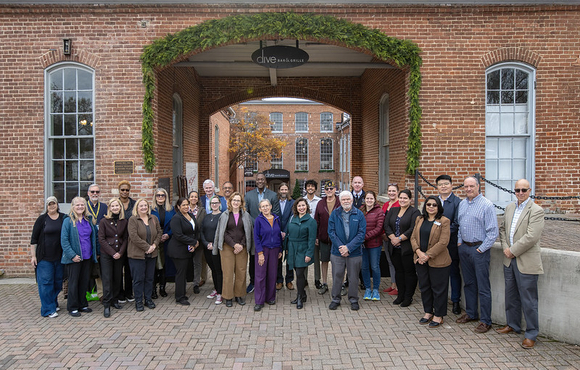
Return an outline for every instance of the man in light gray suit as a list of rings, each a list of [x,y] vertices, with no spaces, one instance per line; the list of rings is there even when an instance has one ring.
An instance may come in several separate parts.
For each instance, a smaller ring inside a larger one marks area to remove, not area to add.
[[[521,346],[526,349],[533,348],[539,331],[538,314],[538,292],[537,285],[539,274],[543,274],[543,270],[541,258],[540,238],[544,227],[544,213],[542,208],[534,203],[530,196],[531,191],[529,181],[522,179],[515,183],[515,190],[517,202],[509,204],[506,208],[504,218],[500,224],[500,238],[504,254],[505,301],[507,326],[495,330],[501,334],[506,334],[514,331],[520,334],[521,326],[521,315],[523,310],[526,323],[525,338]]]
[[[267,182],[265,175],[261,172],[257,174],[256,181],[256,188],[247,192],[244,198],[247,212],[248,212],[254,221],[260,214],[259,202],[264,199],[268,199],[272,205],[272,213],[280,217],[281,213],[277,193],[266,188]],[[247,288],[247,293],[253,292],[254,288],[255,266],[255,259],[254,255],[250,255],[249,262],[250,283]]]

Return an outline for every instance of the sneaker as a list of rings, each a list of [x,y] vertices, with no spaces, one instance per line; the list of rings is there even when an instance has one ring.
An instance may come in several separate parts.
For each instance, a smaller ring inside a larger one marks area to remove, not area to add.
[[[389,295],[396,296],[398,295],[398,289],[394,289],[388,293]]]
[[[69,314],[71,316],[76,317],[80,317],[81,315],[81,313],[77,310],[72,310],[74,311],[70,311]]]
[[[218,305],[222,304],[222,296],[220,294],[216,294],[216,297],[215,304]]]
[[[339,304],[341,303],[337,302],[332,301],[329,306],[329,309],[331,310],[335,310],[341,305]]]
[[[134,302],[135,300],[133,296],[134,295],[130,295],[126,297],[129,303],[130,302]],[[121,303],[123,303],[122,301]]]
[[[210,293],[212,294],[207,295],[208,300],[209,299],[212,299],[216,297],[217,296],[217,292],[218,291],[214,290]]]
[[[54,312],[48,315],[49,318],[53,318],[58,317],[58,313],[56,312]]]
[[[248,294],[254,292],[254,284],[252,284],[250,283],[247,288],[246,291]]]
[[[85,313],[89,313],[92,312],[92,309],[88,307],[84,307],[79,310],[80,311]]]
[[[347,289],[346,285],[344,283],[341,288],[341,296],[346,296],[348,292]]]
[[[357,302],[352,302],[351,305],[351,310],[355,311],[359,310],[360,306],[359,308],[359,303]]]
[[[372,293],[371,289],[366,289],[365,292],[363,299],[366,300],[371,300],[372,298]]]
[[[318,294],[322,295],[326,293],[328,290],[328,286],[325,282],[324,285],[323,283],[320,289],[319,288]]]
[[[121,297],[123,298],[118,299],[118,302],[121,303],[125,303],[127,302],[126,297]]]
[[[56,309],[57,312],[60,311],[60,307],[57,306]]]
[[[372,292],[372,297],[370,298],[374,301],[380,301],[381,298],[380,297],[379,291],[376,289],[375,288]]]

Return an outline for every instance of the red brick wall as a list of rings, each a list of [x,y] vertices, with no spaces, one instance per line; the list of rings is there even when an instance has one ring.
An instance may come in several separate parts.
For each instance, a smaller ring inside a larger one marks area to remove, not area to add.
[[[580,189],[576,178],[579,158],[580,68],[577,61],[580,54],[580,6],[463,6],[303,5],[248,5],[241,8],[231,5],[188,5],[0,5],[0,69],[2,73],[0,88],[0,196],[6,202],[0,213],[0,265],[9,275],[30,274],[28,243],[33,222],[43,208],[44,186],[44,70],[62,60],[77,61],[95,69],[96,180],[101,186],[104,200],[116,194],[116,183],[125,178],[133,183],[133,197],[150,196],[158,178],[170,172],[167,153],[167,126],[171,98],[164,94],[177,91],[191,104],[184,104],[184,126],[187,137],[193,138],[186,148],[184,161],[199,161],[200,177],[209,176],[209,151],[200,149],[209,146],[209,114],[237,102],[268,96],[290,96],[314,99],[352,113],[352,175],[362,174],[368,184],[378,178],[372,150],[362,151],[368,141],[374,148],[378,93],[374,88],[391,89],[398,102],[396,109],[391,103],[391,139],[402,145],[392,152],[390,167],[394,177],[403,176],[408,97],[400,94],[408,85],[407,77],[388,76],[388,85],[374,79],[384,78],[370,71],[360,79],[305,78],[279,79],[277,88],[270,87],[266,79],[237,80],[200,78],[186,69],[167,69],[159,73],[158,86],[154,103],[156,147],[159,165],[151,175],[144,170],[141,149],[141,110],[144,92],[139,59],[144,46],[159,38],[207,20],[231,15],[267,11],[327,14],[379,29],[389,36],[415,41],[421,47],[423,86],[421,93],[423,148],[420,169],[430,180],[443,171],[458,179],[485,169],[485,69],[501,61],[523,61],[535,67],[537,73],[535,159],[535,193],[541,195],[575,195]],[[133,158],[136,172],[130,176],[113,175],[113,161]],[[577,201],[543,201],[552,210],[580,211]],[[67,57],[61,54],[63,38],[71,38],[73,56]]]

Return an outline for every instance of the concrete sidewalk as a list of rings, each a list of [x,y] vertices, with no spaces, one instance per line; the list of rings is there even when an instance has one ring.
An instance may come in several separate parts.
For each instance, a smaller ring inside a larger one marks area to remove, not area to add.
[[[38,294],[35,284],[0,284],[0,369],[223,369],[465,369],[482,368],[505,369],[580,369],[580,347],[540,338],[535,349],[525,350],[519,347],[524,335],[501,335],[492,330],[485,334],[474,334],[475,323],[455,324],[456,316],[449,311],[442,328],[430,329],[417,323],[423,312],[419,295],[409,308],[391,305],[393,298],[384,293],[380,302],[361,301],[361,309],[353,312],[345,301],[336,312],[328,310],[330,295],[319,296],[313,287],[308,292],[308,300],[301,311],[289,303],[297,292],[284,289],[279,292],[277,304],[255,314],[253,294],[248,295],[246,305],[229,308],[215,305],[205,297],[211,290],[211,282],[203,286],[199,295],[191,294],[192,286],[187,284],[192,306],[177,305],[172,297],[174,285],[168,284],[169,297],[156,300],[157,308],[137,314],[133,304],[127,304],[120,310],[113,309],[111,318],[104,319],[100,302],[90,302],[94,312],[75,319],[66,314],[66,300],[60,299],[61,310],[58,318],[41,318]],[[387,277],[381,285],[389,286]]]

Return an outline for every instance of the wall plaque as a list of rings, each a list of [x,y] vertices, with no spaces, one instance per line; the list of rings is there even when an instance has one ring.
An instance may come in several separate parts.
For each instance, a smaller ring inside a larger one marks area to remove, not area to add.
[[[134,173],[134,161],[130,160],[126,161],[114,161],[114,173],[116,174],[129,175]]]

